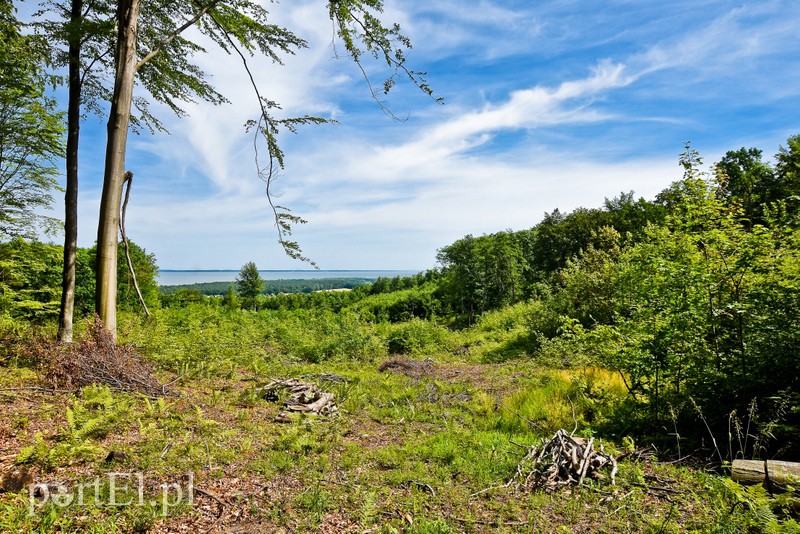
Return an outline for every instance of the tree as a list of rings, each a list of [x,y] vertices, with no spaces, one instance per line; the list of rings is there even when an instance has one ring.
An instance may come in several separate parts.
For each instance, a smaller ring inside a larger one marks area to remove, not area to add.
[[[78,173],[81,106],[85,86],[95,89],[95,95],[99,92],[95,77],[90,76],[93,64],[103,58],[102,44],[110,29],[110,19],[106,16],[104,21],[89,19],[90,11],[99,12],[102,8],[107,7],[105,3],[98,3],[94,10],[84,11],[83,0],[71,0],[68,11],[68,23],[63,26],[62,38],[67,44],[66,58],[60,63],[66,63],[68,68],[68,93],[66,163],[64,259],[62,273],[62,287],[58,335],[59,342],[72,342],[74,308],[75,304],[78,260],[77,253],[78,223]],[[92,62],[89,67],[84,65],[82,54],[87,47],[92,57]]]
[[[246,52],[257,51],[280,64],[280,54],[288,54],[306,46],[305,42],[287,29],[272,23],[267,11],[259,5],[248,0],[210,0],[205,4],[180,2],[146,3],[143,14],[155,13],[157,21],[174,23],[170,31],[163,33],[139,25],[141,0],[118,0],[115,19],[117,28],[115,63],[115,79],[108,124],[108,138],[98,231],[98,272],[96,306],[98,314],[112,335],[116,329],[116,262],[121,188],[123,184],[127,135],[131,119],[131,106],[134,101],[133,91],[138,72],[144,77],[145,68],[167,58],[175,59],[178,55],[164,53],[169,50],[195,52],[202,48],[182,37],[183,31],[195,25],[225,51],[239,55],[249,73]],[[384,91],[390,91],[398,74],[404,74],[426,94],[433,95],[422,73],[413,71],[405,66],[404,48],[410,47],[410,41],[400,33],[399,26],[385,27],[376,14],[384,9],[381,0],[332,0],[328,2],[329,15],[349,57],[359,65],[364,53],[385,60],[394,71],[384,83]],[[276,170],[284,165],[283,154],[277,142],[277,134],[283,129],[294,132],[299,125],[326,121],[315,117],[276,119],[271,112],[278,105],[263,96],[254,85],[259,109],[256,119],[247,124],[250,130],[263,139],[267,155],[266,164],[258,165],[257,172],[266,185],[267,197],[274,214],[279,240],[288,256],[307,261],[296,242],[290,240],[292,224],[305,222],[283,207],[273,204],[269,189]],[[177,62],[176,71],[190,82],[199,79],[203,72],[192,64]],[[139,35],[144,36],[160,35],[147,53],[139,54]],[[161,91],[169,91],[168,85],[157,85]]]
[[[58,308],[58,275],[60,268],[60,248],[54,245],[50,245],[35,241],[27,241],[19,237],[4,243],[0,243],[0,307],[1,313],[31,321],[53,320]]]
[[[236,296],[232,285],[229,285],[226,294],[223,299],[223,305],[229,310],[234,310],[237,305],[236,300]]]
[[[471,234],[438,251],[437,260],[442,266],[442,278],[440,286],[445,302],[457,313],[464,315],[467,323],[471,324],[476,315],[516,302],[521,296],[522,275],[524,264],[521,248],[514,234],[509,231],[474,238]]]
[[[742,209],[744,217],[749,226],[764,222],[763,213],[764,206],[782,198],[781,191],[773,169],[767,164],[762,161],[762,151],[755,148],[747,149],[743,147],[735,151],[728,151],[716,166],[716,180],[719,186],[716,194],[729,205],[738,205]]]
[[[264,283],[254,262],[247,262],[241,269],[239,275],[236,279],[237,284],[238,294],[242,299],[244,308],[252,308],[255,312],[257,308],[257,298],[261,293],[264,287]]]
[[[776,157],[776,172],[780,190],[781,198],[796,197],[800,196],[800,133],[791,137],[787,141],[787,147],[781,146]],[[800,199],[796,198],[792,202],[792,207],[796,212],[800,207]]]
[[[729,204],[718,194],[718,184],[699,171],[700,156],[688,147],[682,161],[686,169],[685,178],[669,187],[661,197],[669,200],[670,211],[662,226],[648,225],[645,230],[646,238],[615,252],[609,249],[601,255],[589,249],[563,271],[561,297],[571,298],[574,305],[565,311],[583,322],[593,351],[608,368],[619,370],[634,398],[649,411],[648,419],[654,428],[664,423],[671,409],[685,417],[691,417],[691,402],[696,402],[711,423],[727,422],[732,409],[743,413],[754,398],[789,398],[799,390],[795,356],[800,345],[800,329],[797,324],[800,283],[800,237],[797,216],[787,216],[779,200],[775,210],[764,211],[765,223],[750,225],[739,204]],[[782,221],[773,218],[773,212],[789,219]]]
[[[82,22],[83,0],[73,0],[70,11],[70,22],[67,40],[68,44],[68,83],[69,87],[67,121],[66,171],[64,239],[61,299],[59,317],[58,341],[68,343],[72,341],[77,277],[78,201],[78,151],[80,131],[81,97],[81,44],[84,37],[74,27]]]
[[[49,208],[52,201],[51,191],[57,187],[57,160],[62,151],[62,138],[63,128],[53,100],[46,96],[45,91],[48,79],[43,70],[46,54],[44,43],[35,37],[21,35],[21,25],[15,18],[12,4],[7,0],[0,1],[0,236],[10,237],[19,236],[33,237],[38,227],[53,231],[59,226],[55,220],[37,213],[36,209]]]

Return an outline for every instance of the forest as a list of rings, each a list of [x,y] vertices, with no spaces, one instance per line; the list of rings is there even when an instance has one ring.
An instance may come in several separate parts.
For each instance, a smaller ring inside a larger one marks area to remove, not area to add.
[[[125,215],[133,174],[123,170],[128,127],[160,128],[147,103],[131,96],[135,80],[180,116],[176,101],[224,101],[188,57],[200,47],[180,32],[193,25],[229,53],[259,52],[269,57],[304,45],[293,33],[269,23],[258,3],[146,4],[119,2],[48,4],[56,14],[24,29],[11,2],[0,0],[0,77],[0,532],[715,532],[800,532],[800,505],[796,468],[800,446],[800,135],[790,136],[770,159],[759,147],[733,149],[708,166],[690,142],[676,159],[674,183],[649,200],[611,191],[602,206],[531,215],[530,229],[504,230],[442,244],[428,270],[413,276],[364,280],[262,281],[254,263],[245,264],[234,284],[162,289],[157,284],[158,258],[126,235]],[[426,95],[434,97],[422,73],[405,67],[406,37],[374,16],[383,4],[344,0],[327,5],[347,57],[359,65],[364,54],[385,60],[394,71],[384,86],[391,90],[399,73]],[[109,139],[96,245],[77,247],[77,153],[82,104],[92,113],[109,113]],[[278,105],[259,96],[260,114],[249,126],[264,145],[268,161],[258,174],[267,186],[284,162],[276,134],[322,118],[275,119],[270,111]],[[283,252],[308,262],[290,230],[305,221],[269,199]],[[68,84],[72,106],[62,113],[47,87]],[[750,460],[762,470],[746,479],[735,475],[735,463]],[[64,192],[64,222],[43,214]],[[66,188],[59,187],[61,159],[66,163]],[[114,59],[101,53],[110,41],[117,47]],[[69,72],[65,81],[49,69],[56,65]]]

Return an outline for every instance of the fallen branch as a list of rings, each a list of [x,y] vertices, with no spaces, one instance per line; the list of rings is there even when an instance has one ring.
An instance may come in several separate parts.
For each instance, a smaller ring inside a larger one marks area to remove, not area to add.
[[[123,242],[126,260],[132,283],[136,292],[139,302],[148,318],[152,317],[148,309],[137,281],[135,270],[131,258],[129,243],[125,228],[125,222],[127,207],[129,200],[133,177],[133,173],[129,171],[125,173],[123,184],[127,184],[124,200],[122,205],[119,226],[121,236]]]

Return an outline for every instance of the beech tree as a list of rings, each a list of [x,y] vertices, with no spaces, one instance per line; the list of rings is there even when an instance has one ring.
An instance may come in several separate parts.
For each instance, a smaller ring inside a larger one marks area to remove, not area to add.
[[[58,337],[63,343],[72,341],[73,310],[75,306],[78,222],[77,218],[79,141],[83,108],[98,115],[106,114],[102,103],[111,100],[115,71],[115,28],[116,4],[109,0],[67,0],[43,2],[41,11],[36,15],[34,27],[50,42],[54,64],[67,68],[69,93],[67,116],[64,260]],[[187,59],[193,50],[184,48],[171,50],[157,61],[149,62],[139,79],[151,98],[139,97],[133,99],[134,112],[129,119],[136,129],[163,130],[162,123],[148,110],[151,99],[165,104],[177,113],[182,113],[176,101],[189,100],[195,97],[214,103],[225,101],[205,80],[202,75]],[[139,40],[140,54],[144,55],[149,51],[148,44],[160,39],[174,24],[170,12],[164,13],[167,8],[149,9],[145,13],[143,27],[147,30]]]
[[[78,222],[78,158],[82,101],[88,96],[88,102],[95,111],[99,110],[98,104],[102,92],[101,77],[94,75],[101,65],[108,66],[108,60],[103,61],[109,44],[109,36],[113,27],[106,2],[92,3],[92,8],[86,9],[83,0],[73,0],[67,5],[50,2],[44,5],[61,14],[67,23],[47,21],[36,23],[38,30],[54,41],[64,41],[67,50],[54,49],[53,59],[58,64],[67,66],[68,76],[67,135],[65,161],[66,171],[64,237],[61,299],[59,317],[58,339],[62,342],[72,342],[76,287]],[[84,59],[84,51],[90,59],[87,64]]]
[[[97,279],[96,310],[106,329],[114,335],[116,328],[116,285],[117,243],[122,185],[124,181],[126,146],[137,75],[143,79],[149,65],[173,61],[175,76],[183,76],[190,88],[192,80],[202,79],[202,71],[187,60],[178,60],[203,49],[184,37],[183,32],[194,25],[227,53],[236,54],[249,72],[248,56],[256,51],[280,65],[282,54],[292,54],[308,44],[288,29],[273,23],[267,10],[249,0],[211,0],[207,2],[169,3],[156,0],[119,0],[116,5],[115,77],[107,128],[108,134],[97,243]],[[392,72],[383,85],[384,92],[390,91],[400,74],[405,76],[425,93],[433,96],[423,74],[406,68],[405,49],[410,47],[410,40],[401,34],[399,25],[385,26],[379,18],[383,8],[381,0],[330,0],[327,5],[329,16],[349,58],[361,66],[362,57],[367,54],[386,61]],[[296,131],[297,125],[326,122],[323,118],[307,116],[279,120],[271,113],[278,105],[262,95],[254,83],[253,88],[258,104],[256,118],[248,123],[248,128],[266,145],[266,160],[255,170],[266,185],[267,196],[274,213],[279,242],[291,257],[308,261],[302,254],[297,243],[290,239],[292,224],[305,222],[284,207],[273,204],[269,189],[276,170],[284,165],[283,154],[277,142],[277,134],[282,130]],[[148,51],[142,54],[140,44],[142,38],[153,39]],[[154,87],[163,92],[171,91],[164,80],[156,80]],[[153,27],[139,26],[147,15],[158,23]],[[173,24],[170,31],[158,32],[169,24]],[[377,101],[377,95],[369,84]]]

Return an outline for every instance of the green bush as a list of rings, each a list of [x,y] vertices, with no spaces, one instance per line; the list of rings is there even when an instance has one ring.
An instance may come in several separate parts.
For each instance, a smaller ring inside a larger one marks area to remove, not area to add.
[[[396,354],[428,355],[451,350],[453,346],[451,333],[444,327],[431,322],[415,318],[407,322],[392,325],[386,329],[386,346],[389,353]]]
[[[366,320],[378,322],[390,322],[394,323],[406,321],[413,319],[432,319],[441,313],[441,304],[434,294],[436,287],[432,284],[426,284],[425,286],[374,295],[365,298],[350,307]]]

